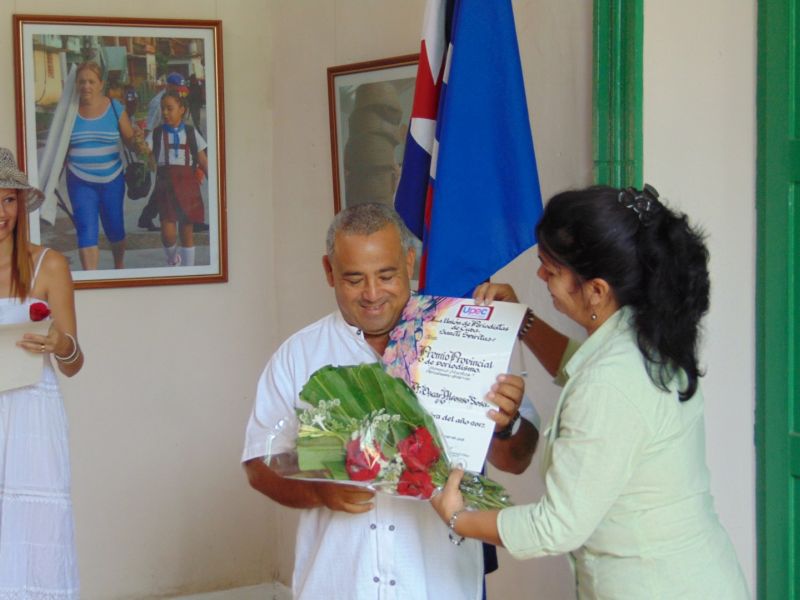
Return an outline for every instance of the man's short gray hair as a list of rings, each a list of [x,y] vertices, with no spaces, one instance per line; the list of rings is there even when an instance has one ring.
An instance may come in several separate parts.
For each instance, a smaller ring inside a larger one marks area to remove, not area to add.
[[[396,227],[400,235],[402,248],[404,255],[414,246],[414,237],[407,227],[398,213],[389,205],[376,202],[369,202],[355,205],[348,207],[336,214],[328,229],[326,240],[326,252],[329,259],[334,253],[335,236],[339,232],[350,235],[370,235],[379,231],[388,225],[392,225]]]

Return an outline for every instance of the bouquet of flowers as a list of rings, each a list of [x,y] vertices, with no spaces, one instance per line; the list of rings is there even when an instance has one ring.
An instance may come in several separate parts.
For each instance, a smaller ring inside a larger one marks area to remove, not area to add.
[[[423,499],[430,498],[436,488],[444,485],[450,471],[443,445],[432,417],[422,408],[413,392],[403,380],[389,375],[379,363],[340,367],[326,366],[315,372],[300,393],[300,398],[310,404],[312,408],[298,410],[297,471],[293,477],[337,480],[344,482],[362,482],[377,490],[399,495]],[[483,476],[467,472],[461,484],[461,490],[468,505],[475,509],[502,508],[510,505],[508,494],[500,485]]]

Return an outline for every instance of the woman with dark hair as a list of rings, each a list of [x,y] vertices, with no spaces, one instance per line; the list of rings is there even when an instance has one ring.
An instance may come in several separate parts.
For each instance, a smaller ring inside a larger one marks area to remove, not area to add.
[[[454,471],[443,491],[432,500],[435,509],[456,536],[466,536],[505,546],[514,557],[525,558],[570,552],[574,561],[579,599],[744,599],[749,594],[732,546],[714,511],[705,459],[703,404],[697,351],[701,319],[709,307],[708,253],[701,234],[690,226],[686,217],[667,208],[650,185],[641,190],[598,187],[558,194],[547,205],[537,229],[541,264],[537,274],[547,285],[555,307],[585,329],[589,338],[580,345],[567,339],[529,312],[519,334],[546,368],[564,384],[551,427],[543,434],[546,442],[542,465],[547,490],[537,503],[495,511],[466,511],[458,487],[462,472]],[[477,301],[517,300],[509,285],[484,284],[475,291]]]

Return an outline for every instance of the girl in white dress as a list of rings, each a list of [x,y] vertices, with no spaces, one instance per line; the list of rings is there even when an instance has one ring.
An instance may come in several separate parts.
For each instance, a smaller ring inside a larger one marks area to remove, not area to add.
[[[18,169],[11,150],[0,148],[0,324],[23,323],[38,319],[49,311],[51,322],[47,335],[24,334],[17,344],[19,351],[42,355],[43,375],[35,385],[0,391],[0,600],[69,600],[78,598],[78,579],[74,545],[67,426],[63,404],[50,356],[54,357],[59,370],[66,376],[73,376],[83,366],[83,354],[78,344],[72,280],[66,259],[55,251],[29,244],[28,237],[27,211],[37,208],[43,194],[28,184],[27,177]]]

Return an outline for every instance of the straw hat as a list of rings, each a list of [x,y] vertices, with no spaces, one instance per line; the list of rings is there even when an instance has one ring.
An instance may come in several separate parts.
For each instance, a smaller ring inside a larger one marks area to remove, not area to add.
[[[39,208],[44,200],[44,194],[39,190],[29,184],[27,176],[24,172],[20,171],[18,167],[12,151],[6,148],[0,147],[0,188],[23,190],[27,206],[28,211],[31,212]]]

